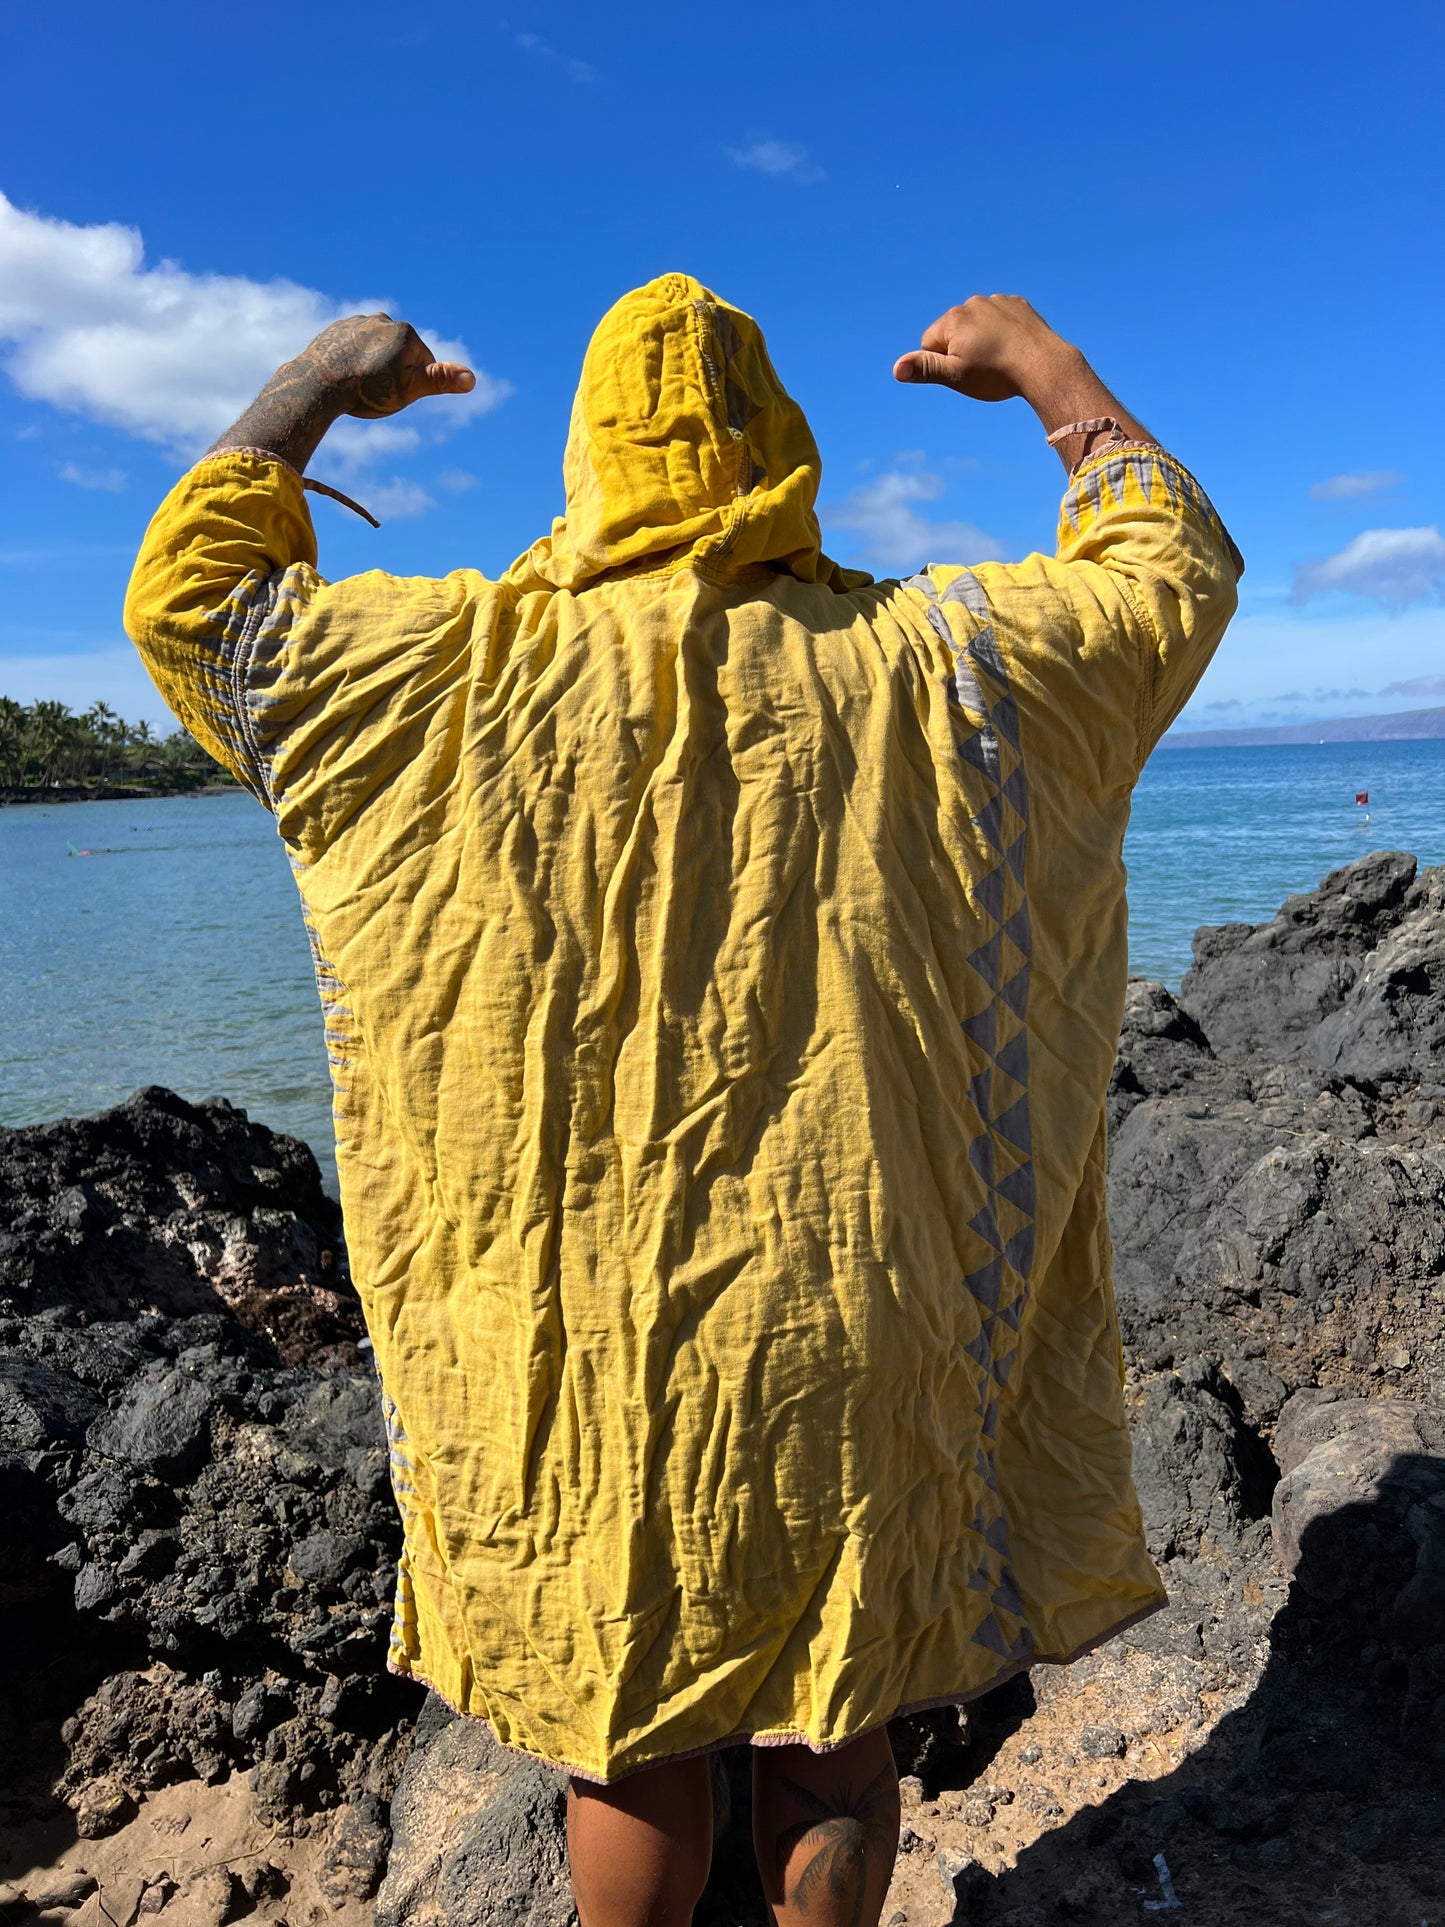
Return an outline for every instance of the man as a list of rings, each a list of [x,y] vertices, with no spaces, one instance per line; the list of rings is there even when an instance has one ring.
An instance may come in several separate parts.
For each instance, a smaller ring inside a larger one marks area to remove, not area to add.
[[[1122,841],[1138,770],[1202,673],[1234,607],[1238,556],[1201,491],[1023,300],[977,296],[939,319],[893,372],[988,401],[1023,395],[1071,471],[1056,554],[875,584],[820,552],[817,449],[750,319],[680,274],[624,297],[588,348],[566,455],[567,514],[500,578],[322,580],[300,476],[330,424],[472,385],[384,315],[336,323],[287,366],[158,511],[135,568],[126,623],[171,706],[276,814],[312,932],[335,1086],[338,1162],[350,1249],[384,1387],[405,1540],[390,1661],[516,1746],[570,1770],[569,1851],[582,1927],[686,1923],[710,1860],[709,1748],[752,1738],[759,1866],[778,1923],[877,1922],[897,1845],[897,1783],[884,1723],[900,1709],[969,1698],[1031,1663],[1071,1658],[1162,1603],[1131,1484],[1104,1207],[1104,1104],[1128,969]]]

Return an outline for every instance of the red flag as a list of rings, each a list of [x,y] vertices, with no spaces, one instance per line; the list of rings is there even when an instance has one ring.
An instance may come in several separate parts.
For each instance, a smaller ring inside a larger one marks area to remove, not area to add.
[[[1355,801],[1358,806],[1367,806],[1369,802],[1369,795],[1368,791],[1361,791],[1355,793]]]

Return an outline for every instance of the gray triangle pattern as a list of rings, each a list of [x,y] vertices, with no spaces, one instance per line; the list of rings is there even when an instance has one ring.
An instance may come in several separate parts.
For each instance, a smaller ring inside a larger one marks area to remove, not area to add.
[[[1023,1212],[1032,1216],[1035,1206],[1035,1183],[1032,1161],[1019,1165],[1015,1171],[995,1180],[994,1191]]]
[[[997,1023],[997,1012],[995,1004],[991,1003],[975,1016],[963,1019],[961,1027],[965,1034],[992,1057],[994,1051]]]
[[[1004,1661],[1027,1653],[1028,1641],[1004,1630],[1026,1616],[1010,1567],[1010,1525],[999,1501],[994,1455],[1004,1391],[1014,1374],[1021,1323],[1035,1250],[1036,1181],[1032,1157],[1027,1016],[1032,932],[1026,896],[1029,788],[1019,715],[986,593],[973,573],[964,570],[939,594],[928,577],[914,580],[932,605],[928,619],[950,647],[957,693],[979,691],[968,715],[984,714],[981,726],[955,739],[960,762],[985,780],[988,790],[972,812],[974,833],[1000,860],[971,886],[972,899],[985,933],[967,960],[989,995],[985,1009],[962,1021],[963,1034],[986,1061],[970,1078],[969,1095],[982,1126],[968,1146],[969,1167],[981,1176],[988,1194],[969,1226],[994,1255],[962,1280],[980,1315],[980,1328],[964,1349],[978,1369],[975,1471],[980,1490],[974,1524],[988,1551],[969,1585],[987,1595],[990,1606],[973,1639]],[[964,646],[955,642],[939,602],[960,603],[981,625]],[[990,1115],[997,1087],[994,1065],[1016,1091],[997,1116]],[[1025,1160],[1009,1171],[999,1168],[999,1147]],[[1071,490],[1064,509],[1078,527],[1077,494]],[[1019,827],[1006,842],[1005,806],[1015,814]],[[1097,504],[1101,482],[1092,475],[1083,484]],[[1012,1014],[1006,1039],[1001,1038],[1000,1009]]]
[[[1031,1152],[1031,1128],[1028,1098],[1027,1093],[993,1120],[993,1130],[1018,1149],[1026,1153]]]
[[[996,1257],[978,1270],[966,1275],[964,1282],[965,1287],[976,1302],[992,1312],[998,1308],[1001,1289],[1001,1262]]]
[[[967,647],[970,658],[988,676],[1006,691],[1008,686],[1007,672],[998,646],[996,634],[991,622],[987,622],[968,642]]]
[[[1028,807],[1028,788],[1025,772],[1021,762],[1010,774],[1002,786],[1002,795],[1022,817],[1026,815]]]
[[[999,1070],[1017,1084],[1026,1085],[1028,1076],[1028,1044],[1027,1033],[1021,1030],[1011,1040],[995,1053],[995,1062]]]
[[[991,1610],[972,1636],[973,1642],[980,1645],[1002,1657],[1011,1657],[1012,1648],[994,1614]]]
[[[998,745],[996,737],[991,730],[977,730],[958,743],[958,753],[962,759],[982,772],[990,781],[997,783],[999,779]],[[983,706],[981,700],[969,706],[977,709]]]
[[[988,915],[996,921],[1001,921],[1006,887],[1006,870],[1000,865],[975,882],[973,892],[975,899]]]
[[[1026,1278],[1032,1269],[1035,1237],[1033,1224],[1029,1223],[1009,1239],[1005,1255],[1009,1263],[1020,1276]]]
[[[991,720],[998,734],[1002,737],[1016,750],[1021,749],[1017,709],[1012,696],[1005,695],[991,712]]]
[[[991,850],[1002,852],[1003,844],[1002,826],[1003,820],[1003,806],[1000,796],[994,796],[973,817],[974,824],[984,837]]]
[[[982,1239],[996,1250],[1002,1250],[1003,1242],[991,1204],[985,1204],[970,1221],[970,1226]]]
[[[1016,974],[999,988],[999,994],[1012,1012],[1021,1022],[1025,1019],[1029,987],[1029,967],[1026,963]]]
[[[969,956],[968,963],[980,975],[991,990],[998,991],[999,966],[1002,952],[1002,938],[1000,932],[996,931],[989,939]]]
[[[991,1598],[991,1603],[997,1608],[1015,1618],[1023,1618],[1025,1609],[1023,1602],[1010,1573],[1006,1570]]]

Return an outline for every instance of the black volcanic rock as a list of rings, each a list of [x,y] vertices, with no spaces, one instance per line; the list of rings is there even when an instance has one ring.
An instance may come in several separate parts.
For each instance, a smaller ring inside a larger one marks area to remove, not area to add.
[[[215,1394],[205,1380],[166,1366],[148,1372],[124,1392],[116,1405],[89,1428],[87,1442],[92,1452],[158,1472],[179,1471],[194,1465],[205,1455]]]
[[[1203,927],[1195,934],[1193,967],[1184,980],[1181,1001],[1221,1055],[1261,1054],[1277,1062],[1305,1061],[1357,1081],[1416,1084],[1445,1078],[1445,869],[1417,873],[1414,857],[1385,851],[1328,874],[1317,891],[1290,898],[1268,924]]]
[[[1167,1094],[1192,1077],[1213,1054],[1204,1032],[1164,985],[1132,978],[1127,986],[1123,1026],[1108,1095],[1108,1120],[1111,1134],[1116,1133],[1136,1103],[1146,1096]]]
[[[274,1822],[293,1810],[389,1792],[419,1695],[383,1671],[398,1535],[375,1377],[362,1350],[360,1308],[346,1280],[339,1217],[308,1150],[219,1101],[195,1107],[150,1090],[100,1116],[0,1134],[0,1614],[11,1649],[32,1656],[0,1685],[0,1727],[31,1742],[0,1755],[0,1778],[31,1775],[42,1760],[87,1826],[166,1779],[252,1768],[260,1808]]]

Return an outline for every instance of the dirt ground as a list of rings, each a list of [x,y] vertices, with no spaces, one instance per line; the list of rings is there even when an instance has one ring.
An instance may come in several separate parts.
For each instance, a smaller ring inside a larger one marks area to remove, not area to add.
[[[371,1903],[345,1899],[335,1905],[319,1884],[330,1830],[327,1819],[304,1820],[282,1829],[264,1827],[256,1820],[244,1773],[213,1786],[190,1780],[147,1795],[126,1825],[103,1839],[77,1838],[73,1816],[6,1829],[0,1836],[0,1919],[9,1927],[64,1921],[66,1927],[129,1927],[163,1914],[165,1927],[219,1927],[222,1921],[249,1919],[258,1927],[367,1927],[372,1915]]]

